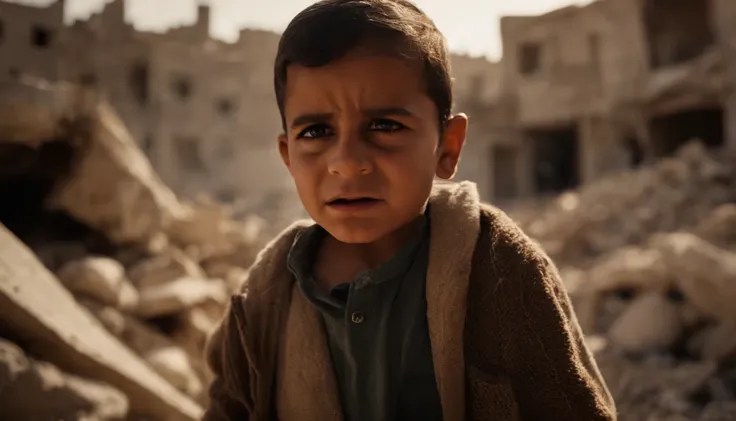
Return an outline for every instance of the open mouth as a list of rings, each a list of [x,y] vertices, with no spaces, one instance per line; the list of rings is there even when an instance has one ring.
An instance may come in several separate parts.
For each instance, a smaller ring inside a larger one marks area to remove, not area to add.
[[[344,206],[347,205],[358,205],[376,203],[380,201],[379,199],[367,197],[362,197],[358,198],[349,198],[351,199],[341,198],[335,199],[327,203],[330,205]]]

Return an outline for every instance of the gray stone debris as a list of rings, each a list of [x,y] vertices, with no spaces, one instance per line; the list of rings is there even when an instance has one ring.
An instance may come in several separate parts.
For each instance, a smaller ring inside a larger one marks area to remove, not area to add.
[[[262,221],[234,220],[229,211],[211,203],[188,203],[176,197],[160,180],[111,107],[69,85],[22,84],[4,86],[0,94],[0,148],[29,148],[23,153],[29,156],[51,142],[66,145],[73,153],[57,166],[70,168],[53,178],[53,187],[33,211],[32,227],[51,220],[27,237],[17,224],[5,226],[0,219],[0,330],[9,337],[0,342],[0,418],[36,421],[78,420],[91,421],[124,420],[171,421],[197,420],[201,416],[210,377],[202,358],[206,339],[221,315],[233,287],[204,270],[203,266],[227,279],[242,279],[260,246]],[[15,182],[33,182],[34,174],[14,173]],[[66,230],[55,231],[60,221]]]
[[[6,340],[0,339],[0,404],[3,419],[33,421],[70,420],[85,419],[103,421],[124,421],[129,413],[128,400],[125,394],[115,388],[103,383],[64,373],[52,364],[30,358],[16,345]]]
[[[545,247],[559,265],[580,322],[616,401],[621,421],[687,421],[736,419],[736,305],[736,157],[732,152],[707,150],[697,141],[685,146],[673,157],[635,171],[608,177],[565,195],[535,215],[526,210],[525,223],[529,233]]]
[[[110,258],[94,256],[72,261],[65,264],[57,273],[58,278],[66,288],[76,295],[86,296],[104,304],[127,310],[135,309],[139,302],[139,293],[127,278],[124,267],[118,262]]]

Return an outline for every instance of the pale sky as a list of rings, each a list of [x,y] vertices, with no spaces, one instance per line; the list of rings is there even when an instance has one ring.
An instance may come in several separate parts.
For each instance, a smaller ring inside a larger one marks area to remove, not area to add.
[[[211,20],[212,35],[225,40],[234,40],[240,28],[245,27],[282,31],[294,15],[314,1],[310,0],[127,0],[126,19],[142,30],[161,30],[167,27],[190,23],[195,20],[197,3],[203,2],[212,5]],[[586,4],[591,0],[414,0],[434,21],[447,38],[451,51],[474,55],[483,55],[496,60],[501,54],[499,27],[499,17],[506,15],[522,15],[539,14],[572,4]],[[93,11],[100,10],[106,0],[66,0],[66,20],[86,17]],[[11,0],[22,3],[43,5],[56,0]]]

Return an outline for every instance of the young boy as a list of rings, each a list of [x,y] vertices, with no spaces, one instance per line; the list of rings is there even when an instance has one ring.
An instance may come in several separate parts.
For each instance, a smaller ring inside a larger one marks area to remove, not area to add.
[[[556,269],[547,257],[500,211],[480,203],[473,183],[433,186],[434,178],[450,179],[454,175],[465,138],[468,118],[451,114],[452,98],[446,42],[431,20],[407,0],[325,0],[308,7],[291,22],[281,39],[275,64],[275,89],[284,129],[277,144],[306,209],[316,224],[296,223],[261,251],[240,294],[232,298],[227,314],[210,341],[207,358],[214,375],[205,420],[302,420],[307,421],[460,420],[615,420],[613,401],[587,348]]]

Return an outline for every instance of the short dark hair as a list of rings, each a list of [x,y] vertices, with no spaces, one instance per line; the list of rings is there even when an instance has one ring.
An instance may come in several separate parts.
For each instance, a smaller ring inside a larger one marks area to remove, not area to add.
[[[274,66],[274,81],[275,93],[285,131],[284,100],[288,66],[294,64],[310,67],[320,67],[339,59],[355,47],[364,43],[379,42],[381,48],[390,48],[398,52],[409,53],[407,57],[421,61],[428,96],[435,103],[441,128],[452,112],[452,86],[446,40],[430,18],[409,0],[322,0],[310,6],[298,14],[290,23],[280,39]]]

